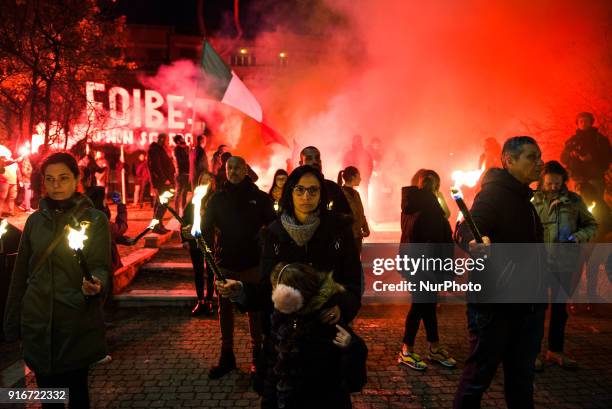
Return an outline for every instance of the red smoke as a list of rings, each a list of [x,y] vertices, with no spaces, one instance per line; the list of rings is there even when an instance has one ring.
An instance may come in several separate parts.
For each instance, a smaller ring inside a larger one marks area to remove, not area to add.
[[[383,184],[389,188],[386,213],[399,217],[399,190],[420,167],[432,168],[442,175],[444,189],[449,186],[452,169],[477,169],[484,138],[492,136],[502,142],[511,135],[531,134],[541,143],[545,159],[558,158],[563,143],[574,131],[574,117],[580,111],[592,111],[606,134],[610,134],[612,121],[612,29],[612,1],[521,0],[510,2],[480,0],[419,2],[399,0],[329,0],[325,10],[312,10],[327,16],[331,8],[339,17],[337,25],[329,25],[329,19],[321,18],[321,26],[312,28],[318,35],[310,37],[296,36],[279,20],[277,32],[261,35],[257,40],[258,48],[288,51],[289,67],[272,75],[248,77],[245,82],[261,103],[267,118],[288,141],[297,140],[299,146],[316,145],[322,149],[324,172],[328,178],[335,179],[342,156],[350,147],[352,136],[359,132],[366,146],[373,137],[381,138],[386,153],[379,172],[387,179]],[[285,166],[284,160],[292,154],[289,149],[275,147],[271,163],[259,164],[272,170]],[[252,145],[245,154],[255,162],[264,155]]]

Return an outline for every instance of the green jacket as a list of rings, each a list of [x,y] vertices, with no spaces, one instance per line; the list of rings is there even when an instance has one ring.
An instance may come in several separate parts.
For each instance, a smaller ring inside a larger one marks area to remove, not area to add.
[[[587,243],[597,234],[597,223],[579,195],[564,188],[556,198],[549,198],[541,191],[537,191],[534,195],[532,202],[539,216],[544,229],[544,243],[567,243],[573,237],[577,243]],[[549,246],[549,262],[554,267],[565,269],[574,261],[570,261],[574,254],[569,254],[565,252],[577,250],[577,246],[565,247],[561,245]]]
[[[83,276],[78,262],[66,240],[61,240],[39,270],[31,271],[58,234],[65,235],[64,228],[70,221],[74,222],[74,213],[78,205],[64,212],[60,212],[50,209],[46,200],[42,200],[39,210],[32,214],[26,222],[10,286],[4,325],[5,333],[9,340],[21,337],[24,359],[30,369],[39,374],[54,374],[84,368],[106,356],[107,350],[101,305],[102,295],[86,299],[81,289]],[[108,288],[111,268],[110,237],[109,222],[103,213],[93,208],[93,204],[85,196],[77,194],[76,201],[85,201],[86,205],[78,221],[91,221],[86,233],[87,237],[83,251],[91,274],[102,281],[103,289]]]

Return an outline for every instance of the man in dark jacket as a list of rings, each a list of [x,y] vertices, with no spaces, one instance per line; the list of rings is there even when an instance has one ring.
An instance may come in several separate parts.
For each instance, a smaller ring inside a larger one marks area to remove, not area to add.
[[[612,160],[612,148],[607,137],[598,132],[598,128],[593,127],[594,119],[593,115],[588,112],[583,112],[577,115],[576,123],[577,127],[576,134],[567,140],[561,156],[561,161],[567,168],[570,174],[570,178],[576,183],[590,183],[598,189],[598,193],[603,196],[605,185],[605,174],[609,167]]]
[[[500,363],[503,362],[505,378],[505,398],[509,409],[529,409],[534,407],[533,394],[534,365],[543,334],[544,306],[532,304],[511,304],[499,305],[470,303],[467,308],[470,352],[454,401],[454,409],[479,408],[482,396],[489,386]],[[543,230],[537,214],[531,202],[532,194],[529,184],[538,180],[543,165],[539,147],[533,138],[525,136],[509,138],[503,146],[502,159],[504,169],[494,168],[488,171],[484,178],[481,190],[475,198],[471,211],[475,222],[483,236],[484,244],[477,244],[464,222],[458,229],[459,244],[470,249],[474,253],[481,254],[490,243],[540,243],[543,239]],[[533,271],[535,275],[541,272]]]
[[[174,165],[167,151],[168,147],[168,142],[167,135],[163,133],[158,136],[158,141],[151,144],[148,153],[148,164],[151,181],[155,193],[154,218],[161,222],[152,231],[159,234],[163,234],[169,231],[163,225],[163,219],[166,209],[159,201],[159,197],[163,192],[172,188],[175,171]]]
[[[247,175],[248,168],[244,158],[233,156],[227,160],[226,167],[227,180],[211,198],[207,206],[204,218],[203,234],[206,241],[211,244],[216,262],[227,278],[248,282],[259,282],[259,274],[260,248],[258,242],[258,235],[261,228],[274,220],[276,216],[271,198],[256,186]],[[237,367],[233,350],[233,336],[234,324],[233,305],[230,299],[219,297],[219,318],[222,346],[219,364],[210,370],[209,375],[211,379],[218,379]],[[262,341],[260,313],[249,313],[249,320],[254,362],[261,348]],[[250,370],[255,370],[254,364]]]
[[[329,201],[329,210],[347,215],[352,216],[352,212],[349,204],[342,190],[338,184],[325,178],[325,187]],[[309,165],[322,172],[322,164],[321,155],[319,149],[313,146],[308,146],[300,151],[300,165]]]
[[[190,181],[189,177],[190,173],[189,155],[188,148],[182,135],[176,134],[173,139],[176,145],[174,149],[174,155],[176,162],[178,172],[176,176],[175,199],[175,208],[178,212],[182,212],[186,204],[187,193],[190,189]]]

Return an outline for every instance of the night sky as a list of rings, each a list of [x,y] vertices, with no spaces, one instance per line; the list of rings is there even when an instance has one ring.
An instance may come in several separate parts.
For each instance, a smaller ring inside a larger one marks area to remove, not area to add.
[[[311,13],[313,9],[321,10],[323,0],[240,0],[240,21],[244,32],[243,37],[251,39],[264,32],[273,30],[277,26],[281,25],[299,33],[307,33],[316,30]],[[185,0],[174,2],[163,0],[118,0],[105,2],[103,6],[106,14],[112,17],[126,15],[128,24],[141,24],[173,26],[177,34],[199,35],[196,15],[197,7],[197,0]],[[210,36],[225,36],[232,37],[236,35],[233,19],[234,0],[204,0],[204,11],[205,23]],[[330,10],[329,15],[334,15]]]

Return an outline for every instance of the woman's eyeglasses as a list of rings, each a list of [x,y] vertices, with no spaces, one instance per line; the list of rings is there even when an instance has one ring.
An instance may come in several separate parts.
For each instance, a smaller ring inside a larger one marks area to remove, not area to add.
[[[307,188],[301,185],[297,185],[293,188],[293,192],[298,196],[303,196],[307,191],[310,197],[317,196],[320,192],[320,187],[316,186],[312,186]]]
[[[65,185],[69,183],[72,179],[71,177],[67,176],[63,175],[65,176],[60,176],[58,180],[52,177],[46,177],[45,179],[45,183],[50,185],[52,186],[56,184],[56,183],[60,185]]]

